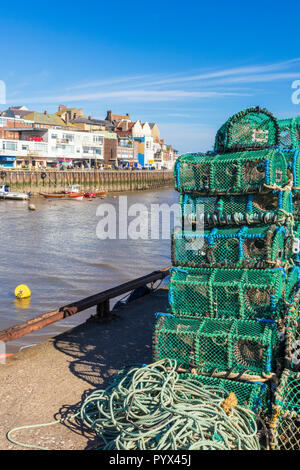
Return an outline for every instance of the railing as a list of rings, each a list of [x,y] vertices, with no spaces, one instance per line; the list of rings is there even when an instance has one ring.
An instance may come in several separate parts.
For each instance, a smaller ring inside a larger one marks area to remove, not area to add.
[[[100,320],[110,320],[110,300],[133,290],[137,288],[163,279],[169,275],[170,267],[158,271],[155,271],[147,275],[91,296],[78,301],[50,312],[34,318],[24,323],[15,325],[4,330],[0,331],[0,341],[7,342],[17,339],[63,319],[90,308],[96,306],[96,317]]]

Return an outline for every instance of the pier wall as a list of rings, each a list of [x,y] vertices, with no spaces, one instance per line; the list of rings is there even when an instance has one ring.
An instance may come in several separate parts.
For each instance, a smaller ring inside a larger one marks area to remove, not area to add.
[[[150,189],[155,189],[173,186],[173,171],[161,171],[149,170],[143,171],[139,170],[135,171],[126,170],[122,171],[96,170],[90,170],[86,171],[82,170],[59,171],[53,170],[6,170],[0,172],[0,184],[9,184],[12,191],[29,192],[36,194],[40,192],[59,192],[74,184],[79,184],[82,190],[104,190],[109,192],[130,191]],[[42,178],[43,173],[45,177]]]

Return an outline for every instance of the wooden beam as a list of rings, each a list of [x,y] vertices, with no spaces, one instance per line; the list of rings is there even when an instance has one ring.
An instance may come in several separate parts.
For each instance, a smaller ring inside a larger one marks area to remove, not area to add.
[[[166,268],[160,271],[155,271],[147,275],[107,290],[65,306],[51,312],[39,316],[27,321],[27,322],[10,327],[4,330],[0,331],[0,341],[4,342],[8,342],[19,338],[30,333],[38,330],[63,319],[90,308],[96,305],[99,312],[100,310],[99,305],[103,303],[107,306],[109,300],[131,291],[137,288],[164,278],[169,274],[169,268]]]

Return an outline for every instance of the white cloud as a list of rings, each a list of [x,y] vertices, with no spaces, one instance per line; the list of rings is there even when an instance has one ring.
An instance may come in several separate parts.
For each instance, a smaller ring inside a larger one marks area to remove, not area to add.
[[[170,101],[185,99],[192,99],[196,98],[200,99],[217,98],[227,96],[252,96],[249,94],[234,92],[204,91],[167,90],[139,90],[125,90],[115,91],[99,92],[80,94],[69,94],[54,96],[50,96],[30,97],[21,99],[22,102],[27,103],[55,103],[64,101],[69,102],[88,101],[108,99],[117,99],[120,101],[141,102]]]

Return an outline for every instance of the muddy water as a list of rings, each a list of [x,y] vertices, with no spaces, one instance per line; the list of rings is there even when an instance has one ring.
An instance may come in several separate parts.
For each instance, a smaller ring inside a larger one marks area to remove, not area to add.
[[[28,202],[16,201],[0,201],[0,326],[1,330],[72,302],[161,268],[170,265],[170,240],[154,240],[150,238],[142,240],[100,240],[95,233],[100,219],[96,212],[99,205],[109,203],[118,208],[119,200],[110,196],[102,200],[98,199],[78,201],[53,201],[36,198],[31,201],[36,207],[36,211],[28,211]],[[35,344],[85,320],[95,310],[89,310],[10,343],[7,348],[10,353],[28,345]],[[171,189],[128,193],[128,206],[134,203],[140,203],[149,208],[151,204],[172,203],[178,202],[178,193]],[[14,288],[20,284],[27,284],[33,292],[30,300],[17,301],[14,296]]]

